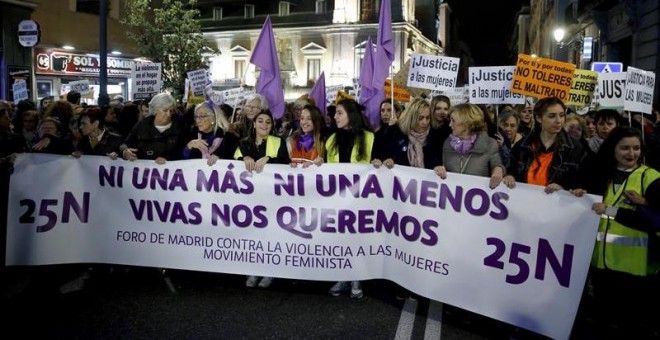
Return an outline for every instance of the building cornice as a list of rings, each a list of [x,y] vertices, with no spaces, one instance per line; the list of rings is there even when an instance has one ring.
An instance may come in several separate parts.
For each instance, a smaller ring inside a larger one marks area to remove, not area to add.
[[[33,9],[37,7],[38,5],[39,4],[25,1],[15,0],[0,0],[0,3],[18,6],[20,7],[29,8]]]

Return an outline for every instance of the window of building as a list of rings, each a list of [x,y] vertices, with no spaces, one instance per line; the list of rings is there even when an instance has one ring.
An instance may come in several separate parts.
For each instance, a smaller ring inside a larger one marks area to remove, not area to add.
[[[247,63],[247,59],[239,57],[235,58],[234,59],[234,78],[238,79],[242,79],[244,75],[246,69]]]
[[[306,67],[307,77],[304,79],[304,83],[299,83],[299,85],[304,86],[308,85],[310,82],[314,82],[318,79],[320,75],[322,70],[321,65],[321,61],[323,57],[327,50],[326,48],[314,42],[311,42],[306,45],[300,49],[303,55]],[[300,81],[303,81],[301,78]]]
[[[244,7],[244,18],[254,18],[255,16],[255,6],[251,4],[246,4]]]
[[[318,14],[322,14],[327,12],[327,1],[325,0],[316,0],[316,9],[315,13]]]
[[[279,4],[279,16],[288,16],[290,13],[290,3],[286,1],[280,1]]]
[[[248,59],[250,54],[249,50],[240,45],[237,45],[230,49],[231,56],[233,64],[233,77],[236,79],[242,79],[244,76],[248,66]],[[227,70],[227,74],[231,71]]]
[[[321,71],[321,59],[319,58],[310,58],[308,59],[307,60],[307,77],[308,81],[316,81],[320,77]]]
[[[213,7],[213,20],[218,21],[219,21],[223,19],[223,8],[221,7]]]
[[[366,50],[367,42],[369,41],[364,41],[354,46],[354,57],[355,63],[354,67],[356,76],[357,75],[359,75],[361,71],[362,64]]]

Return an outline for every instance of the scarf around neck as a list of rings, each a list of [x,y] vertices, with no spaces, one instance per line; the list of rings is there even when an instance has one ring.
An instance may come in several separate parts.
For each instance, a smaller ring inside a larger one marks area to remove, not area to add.
[[[408,160],[411,167],[425,168],[424,159],[423,147],[425,143],[430,130],[429,128],[425,132],[420,133],[411,130],[408,136],[409,146],[407,152]]]
[[[314,139],[313,135],[309,134],[303,134],[298,137],[296,144],[296,148],[300,150],[304,148],[304,151],[310,151],[314,145]]]
[[[449,141],[452,148],[460,155],[465,155],[471,151],[473,147],[476,140],[477,136],[476,134],[464,139],[457,137],[452,134]]]

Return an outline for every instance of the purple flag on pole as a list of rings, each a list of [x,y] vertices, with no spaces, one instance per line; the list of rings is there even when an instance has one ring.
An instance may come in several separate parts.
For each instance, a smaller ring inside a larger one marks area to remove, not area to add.
[[[384,82],[389,73],[390,67],[394,59],[394,43],[392,30],[391,9],[391,4],[390,0],[383,0],[381,3],[379,19],[377,42],[376,43],[376,53],[374,59],[374,66],[373,87],[379,89],[384,87]]]
[[[327,113],[326,99],[326,95],[325,76],[323,71],[319,78],[315,83],[308,96],[315,100],[314,101],[316,106],[320,109],[321,113],[325,116]]]
[[[373,87],[373,80],[375,72],[374,66],[373,45],[371,38],[369,36],[365,49],[364,57],[361,68],[359,81],[360,87],[360,92],[359,103],[365,107],[365,113],[374,129],[380,122],[380,104],[384,99],[384,88],[382,85],[380,91],[378,89]]]
[[[250,61],[253,64],[261,68],[260,74],[257,83],[256,92],[266,97],[269,104],[269,108],[275,119],[283,117],[285,105],[283,90],[280,75],[279,64],[270,17],[268,16],[264,24],[261,32],[253,51]]]
[[[373,95],[373,91],[372,86],[374,69],[373,68],[373,44],[370,36],[365,47],[365,51],[363,59],[360,70],[360,76],[358,82],[360,86],[360,90],[359,103],[364,105],[367,100]]]

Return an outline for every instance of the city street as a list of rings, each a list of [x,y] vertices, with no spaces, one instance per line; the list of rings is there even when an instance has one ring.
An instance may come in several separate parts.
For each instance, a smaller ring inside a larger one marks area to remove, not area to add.
[[[4,316],[2,328],[5,334],[20,334],[21,338],[43,337],[60,339],[135,338],[163,339],[176,338],[215,339],[219,338],[274,339],[308,338],[321,339],[355,338],[359,339],[476,339],[541,338],[496,321],[421,298],[401,300],[395,298],[395,286],[388,281],[375,280],[364,283],[365,299],[353,300],[347,296],[333,297],[326,293],[332,283],[285,280],[275,280],[270,289],[244,288],[244,276],[183,271],[168,271],[169,281],[154,268],[115,267],[111,274],[103,270],[104,274],[93,272],[84,289],[63,294],[58,292],[47,277],[57,268],[9,268],[3,272],[2,299],[0,303]]]

